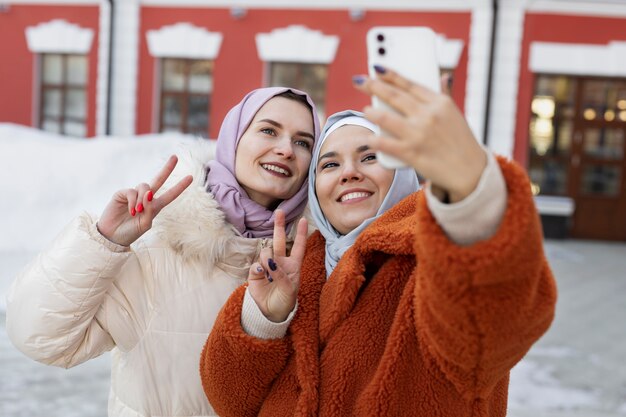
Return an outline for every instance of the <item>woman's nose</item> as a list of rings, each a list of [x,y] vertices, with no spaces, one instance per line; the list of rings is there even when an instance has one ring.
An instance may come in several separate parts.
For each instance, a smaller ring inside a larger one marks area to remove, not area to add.
[[[357,181],[362,180],[363,176],[359,170],[352,164],[349,164],[349,163],[344,165],[342,173],[341,180],[342,183],[346,183],[350,181]]]
[[[294,151],[291,139],[292,138],[282,137],[277,142],[275,145],[274,150],[275,153],[284,157],[290,159],[294,157]]]

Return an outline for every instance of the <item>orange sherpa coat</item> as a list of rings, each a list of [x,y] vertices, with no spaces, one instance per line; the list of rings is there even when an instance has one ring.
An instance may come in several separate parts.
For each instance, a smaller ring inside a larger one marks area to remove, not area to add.
[[[548,328],[553,318],[556,296],[555,283],[542,249],[542,235],[526,174],[518,165],[499,159],[508,190],[507,209],[498,231],[491,239],[466,247],[457,246],[448,239],[430,213],[422,192],[414,193],[383,215],[362,233],[352,248],[347,251],[327,281],[324,264],[324,240],[318,231],[309,238],[302,270],[297,312],[284,339],[262,340],[245,334],[240,324],[244,286],[235,291],[222,309],[203,351],[200,365],[203,385],[209,400],[220,416],[331,416],[335,417],[356,416],[506,416],[509,371]]]

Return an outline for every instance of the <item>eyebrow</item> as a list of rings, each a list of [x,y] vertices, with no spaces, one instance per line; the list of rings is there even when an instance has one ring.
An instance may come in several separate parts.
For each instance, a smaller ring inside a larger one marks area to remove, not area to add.
[[[263,122],[268,123],[278,128],[283,129],[283,125],[278,122],[271,119],[262,119],[257,121],[257,123],[261,123]],[[313,141],[315,140],[314,135],[308,132],[302,131],[298,131],[297,130],[296,135],[307,137],[311,139]]]
[[[337,156],[337,153],[333,151],[324,154],[318,158],[318,162],[325,158],[332,158]],[[359,146],[356,150],[356,153],[361,153],[370,149],[371,148],[367,145],[361,145],[363,146]]]

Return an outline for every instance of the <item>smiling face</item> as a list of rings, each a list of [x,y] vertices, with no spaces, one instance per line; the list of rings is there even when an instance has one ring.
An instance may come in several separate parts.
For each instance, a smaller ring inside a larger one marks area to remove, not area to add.
[[[395,171],[386,169],[380,165],[376,159],[376,153],[370,149],[369,144],[373,135],[371,131],[363,127],[354,125],[345,125],[332,132],[326,139],[320,150],[320,156],[316,165],[316,176],[315,189],[321,210],[332,225],[338,232],[344,235],[356,228],[365,220],[376,215],[393,181]]]
[[[235,175],[237,180],[252,200],[265,207],[271,208],[283,200],[290,198],[298,192],[307,177],[314,140],[314,129],[312,111],[301,103],[291,99],[277,96],[269,100],[259,109],[238,143],[235,160]]]

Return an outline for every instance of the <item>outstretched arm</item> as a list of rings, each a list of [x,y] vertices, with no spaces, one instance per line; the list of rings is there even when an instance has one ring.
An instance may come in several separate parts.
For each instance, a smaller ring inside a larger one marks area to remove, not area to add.
[[[498,164],[507,186],[497,197],[505,202],[502,218],[498,218],[492,231],[461,246],[447,236],[422,197],[416,216],[417,225],[415,247],[418,262],[416,287],[414,292],[415,322],[419,339],[425,342],[427,353],[461,393],[469,399],[486,396],[546,330],[553,319],[556,294],[555,283],[543,253],[541,231],[526,173],[519,166],[501,159]],[[474,137],[467,123],[450,98],[410,82],[391,70],[381,70],[377,79],[357,78],[358,89],[377,96],[397,111],[365,109],[366,117],[381,126],[391,136],[378,138],[376,147],[410,165],[428,180],[435,195],[445,203],[467,204],[478,187],[487,162],[486,154]],[[465,220],[470,224],[474,220],[468,216]]]

